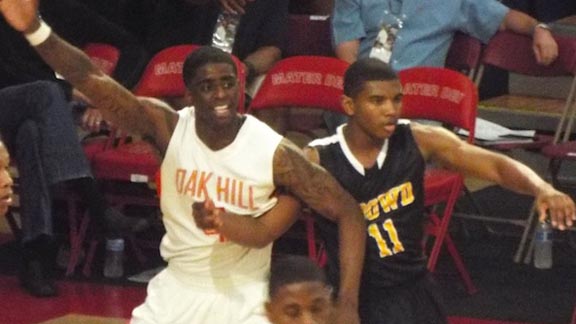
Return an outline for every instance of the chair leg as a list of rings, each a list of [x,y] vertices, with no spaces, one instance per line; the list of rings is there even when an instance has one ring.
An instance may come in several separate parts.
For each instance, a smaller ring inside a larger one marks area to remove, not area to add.
[[[77,212],[76,204],[70,203],[68,209],[68,213],[69,227],[70,255],[65,275],[70,276],[74,273],[75,269],[79,262],[80,256],[82,252],[82,245],[88,227],[89,219],[88,212],[87,211],[81,214]],[[80,223],[78,225],[78,219],[80,219]]]
[[[443,214],[442,219],[438,219],[438,215],[435,213],[430,214],[430,218],[433,223],[438,228],[435,234],[436,238],[433,245],[429,258],[428,263],[428,268],[434,270],[441,250],[444,239],[448,231],[448,228],[455,204],[462,189],[463,183],[460,185],[455,185],[450,194],[445,205]]]
[[[6,216],[10,229],[14,235],[15,238],[19,241],[21,241],[22,235],[22,231],[12,211],[10,210],[9,210],[6,215]]]
[[[529,235],[533,226],[534,221],[536,218],[536,211],[533,207],[526,222],[524,226],[524,230],[521,239],[514,257],[514,261],[515,263],[519,263],[523,256],[524,251],[527,241]]]
[[[535,242],[535,231],[532,231],[532,235],[531,236],[532,238],[528,246],[528,250],[527,250],[523,260],[524,264],[529,264],[532,260],[534,250]]]
[[[314,221],[312,216],[305,211],[304,216],[305,225],[306,237],[308,250],[308,254],[309,258],[315,261],[318,261],[318,253],[316,244],[315,231]]]
[[[96,251],[98,243],[98,239],[91,239],[90,243],[84,264],[82,272],[85,277],[90,277],[91,275],[92,266]]]
[[[144,266],[147,260],[147,258],[140,247],[138,241],[134,236],[135,235],[128,235],[128,239],[130,243],[130,246],[137,260],[141,266]]]
[[[474,284],[466,267],[450,235],[446,233],[445,240],[445,245],[462,279],[467,290],[468,294],[473,295],[478,291]]]
[[[548,170],[551,177],[550,181],[552,185],[556,188],[557,188],[559,184],[558,177],[562,163],[562,159],[551,159],[549,162],[548,166]]]
[[[439,255],[444,240],[439,240],[439,233],[441,230],[441,223],[440,219],[434,211],[429,214],[429,220],[433,225],[433,234],[435,237],[434,243],[428,257],[428,262],[427,266],[430,271],[433,272],[435,271]]]

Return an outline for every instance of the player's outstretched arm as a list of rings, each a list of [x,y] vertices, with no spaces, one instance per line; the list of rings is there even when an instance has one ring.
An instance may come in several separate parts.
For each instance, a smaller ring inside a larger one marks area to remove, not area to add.
[[[487,150],[477,146],[468,144],[449,131],[439,127],[418,125],[414,124],[412,128],[420,149],[426,157],[439,163],[447,168],[461,172],[466,175],[493,182],[518,193],[530,195],[535,197],[535,204],[541,220],[550,217],[553,227],[563,230],[573,225],[576,220],[576,208],[573,200],[567,195],[557,190],[544,180],[530,168],[520,162],[498,153]]]
[[[365,252],[366,226],[362,212],[358,204],[324,168],[307,160],[302,151],[294,144],[285,139],[277,149],[274,159],[274,179],[276,184],[286,188],[314,210],[337,223],[339,228],[340,289],[338,299],[338,323],[358,323],[357,308],[358,292]]]

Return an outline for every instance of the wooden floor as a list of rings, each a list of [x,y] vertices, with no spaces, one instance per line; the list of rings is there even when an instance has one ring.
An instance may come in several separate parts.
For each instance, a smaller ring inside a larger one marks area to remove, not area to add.
[[[129,287],[79,282],[67,280],[57,282],[60,293],[59,297],[49,298],[36,298],[28,295],[21,290],[15,277],[0,275],[0,324],[122,324],[127,323],[132,309],[138,305],[144,300],[146,292],[144,286],[138,287]],[[514,322],[485,320],[461,317],[450,317],[450,324],[530,324]]]
[[[71,281],[66,280],[57,282],[60,293],[58,297],[48,298],[37,298],[24,293],[19,286],[17,278],[13,276],[0,276],[0,324],[34,324],[38,323],[47,324],[81,323],[86,324],[94,323],[111,324],[126,323],[133,308],[143,302],[146,294],[145,286],[137,287],[127,287]]]

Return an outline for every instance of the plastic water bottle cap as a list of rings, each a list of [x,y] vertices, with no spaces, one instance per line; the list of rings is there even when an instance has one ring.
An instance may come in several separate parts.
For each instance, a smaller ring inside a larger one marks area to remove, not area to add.
[[[107,239],[106,246],[107,250],[116,251],[123,251],[124,249],[124,239],[109,239],[108,241]]]

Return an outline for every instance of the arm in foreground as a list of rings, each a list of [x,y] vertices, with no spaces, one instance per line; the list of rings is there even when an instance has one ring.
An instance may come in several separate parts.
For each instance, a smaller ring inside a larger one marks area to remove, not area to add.
[[[571,226],[576,219],[576,208],[573,200],[567,195],[555,189],[527,166],[502,154],[497,153],[466,143],[448,130],[438,127],[413,124],[412,129],[421,150],[425,156],[447,168],[461,172],[465,175],[494,182],[517,193],[530,195],[535,197],[535,206],[541,221],[545,220],[549,214],[553,227],[563,230]]]
[[[271,243],[285,233],[298,218],[300,207],[299,201],[292,196],[285,194],[278,194],[278,202],[273,208],[257,218],[250,216],[233,214],[221,208],[216,208],[213,201],[210,198],[203,202],[197,202],[193,204],[193,215],[196,225],[201,229],[208,231],[214,230],[229,240],[238,244],[255,248],[261,248],[266,246]]]
[[[294,144],[285,139],[277,149],[274,159],[274,178],[277,185],[285,187],[321,215],[337,223],[339,230],[339,236],[340,288],[338,298],[338,322],[343,323],[358,323],[357,311],[358,303],[358,293],[365,253],[366,225],[362,212],[358,204],[324,168],[307,160],[302,151]]]

